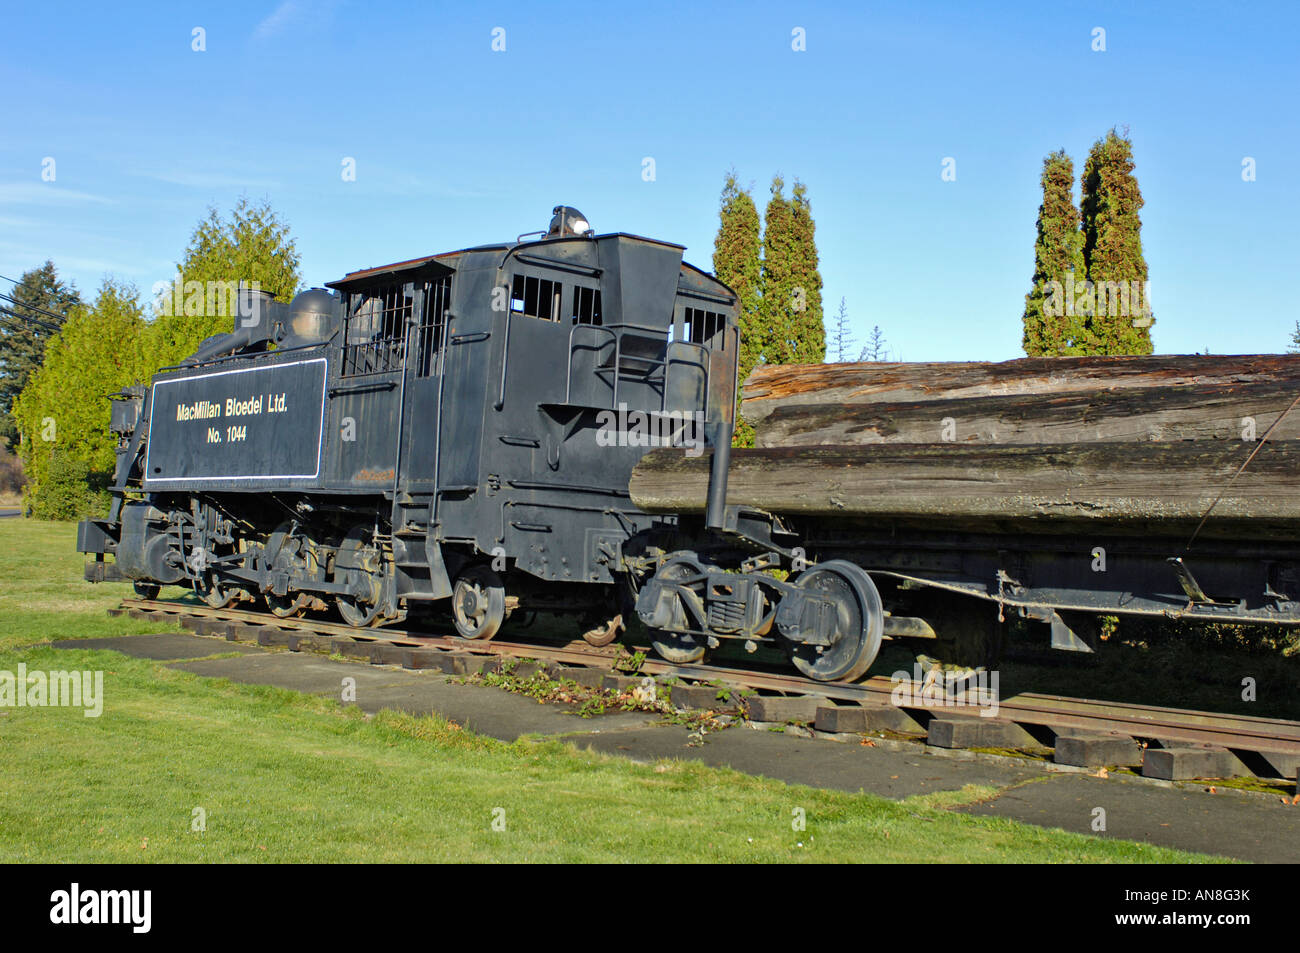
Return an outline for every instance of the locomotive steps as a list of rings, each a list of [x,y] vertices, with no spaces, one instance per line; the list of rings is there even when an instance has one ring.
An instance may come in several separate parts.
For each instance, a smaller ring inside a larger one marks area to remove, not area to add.
[[[879,676],[856,684],[829,684],[791,676],[706,665],[673,665],[648,657],[633,676],[615,671],[619,647],[594,648],[580,641],[561,646],[492,641],[468,644],[463,639],[391,629],[359,633],[347,625],[311,620],[284,620],[253,611],[209,609],[175,602],[129,599],[116,612],[153,620],[171,617],[196,633],[290,649],[340,655],[370,662],[463,675],[500,672],[502,659],[520,659],[509,671],[516,679],[538,673],[593,688],[628,691],[650,676],[668,684],[675,708],[737,711],[755,725],[803,731],[840,740],[864,741],[867,734],[914,742],[923,739],[932,749],[1018,752],[1041,758],[1050,750],[1055,764],[1080,768],[1139,768],[1145,777],[1168,781],[1239,776],[1294,780],[1300,763],[1300,722],[1104,702],[1028,692],[1000,700],[981,689],[921,682],[897,683]]]

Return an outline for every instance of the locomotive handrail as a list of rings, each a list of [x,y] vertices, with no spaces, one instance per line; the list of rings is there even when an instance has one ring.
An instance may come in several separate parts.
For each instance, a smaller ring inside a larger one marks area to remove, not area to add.
[[[586,329],[608,333],[615,342],[613,392],[611,398],[611,409],[618,409],[617,393],[620,370],[621,346],[621,336],[615,333],[615,329],[629,329],[657,333],[661,333],[666,329],[656,326],[626,322],[607,325],[576,324],[570,329],[568,347],[568,356],[566,364],[566,390],[564,404],[571,403],[572,361],[574,353],[574,334],[581,329]],[[672,363],[691,363],[669,357],[666,350],[664,359],[651,362],[651,366],[660,366],[664,368],[664,384],[660,411],[664,412],[666,408],[668,367]],[[669,342],[698,348],[707,355],[709,348],[700,342],[681,341]],[[705,375],[705,388],[706,398],[709,370],[706,362],[702,362],[698,365],[703,368]]]
[[[668,345],[681,345],[687,347],[698,347],[703,353],[697,366],[705,373],[705,411],[708,412],[708,370],[708,356],[710,352],[707,345],[702,345],[697,341],[670,341]],[[668,404],[668,371],[667,364],[690,364],[690,361],[683,358],[666,358],[663,374],[663,399],[660,403],[659,410],[667,410]]]
[[[494,410],[501,411],[504,405],[509,355],[511,319],[512,312],[507,310],[505,320],[499,390],[498,398],[494,403]]]
[[[398,386],[397,381],[392,379],[370,380],[350,385],[337,385],[328,389],[329,396],[336,396],[342,394],[347,394],[381,390],[393,390]]]
[[[171,370],[190,369],[242,358],[250,359],[268,354],[281,354],[325,346],[332,342],[338,333],[338,328],[327,338],[322,341],[285,348],[277,348],[273,351],[263,351],[247,353],[238,352],[204,361],[191,364],[183,363],[159,368],[158,373]]]
[[[529,235],[538,234],[549,236],[549,232],[530,232],[519,236],[520,241],[506,249],[497,267],[499,271],[504,268],[507,261],[512,257],[516,257],[523,249],[564,242],[569,242],[584,238],[590,240],[590,236],[566,236],[545,237],[531,241],[525,242],[521,240]]]
[[[570,331],[568,341],[568,355],[566,363],[566,390],[564,403],[568,405],[571,401],[571,388],[572,360],[574,352],[574,335],[579,329],[584,328],[609,334],[615,344],[615,371],[613,387],[613,406],[617,408],[617,397],[618,375],[617,368],[619,352],[619,341],[611,326],[587,324],[574,324]]]
[[[667,387],[667,366],[676,363],[686,364],[700,367],[704,372],[703,391],[706,413],[708,408],[710,368],[707,359],[696,362],[689,361],[684,358],[666,357],[664,393],[661,403],[661,411],[666,411]],[[693,347],[697,347],[704,351],[706,359],[709,352],[708,346],[695,342],[670,342]]]
[[[579,490],[584,492],[597,493],[627,498],[631,496],[628,490],[579,483],[552,483],[511,479],[506,482],[513,488],[527,490]]]

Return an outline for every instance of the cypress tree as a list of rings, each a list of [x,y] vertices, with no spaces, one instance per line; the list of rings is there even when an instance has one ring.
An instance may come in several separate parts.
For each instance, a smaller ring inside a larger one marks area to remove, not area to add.
[[[823,363],[826,356],[826,340],[822,301],[822,280],[819,270],[819,260],[815,240],[815,226],[805,185],[796,178],[792,191],[791,210],[794,240],[792,250],[793,258],[791,270],[793,283],[792,322],[795,333],[793,363]]]
[[[1086,326],[1086,354],[1150,354],[1153,350],[1149,327],[1154,322],[1146,292],[1148,272],[1141,245],[1139,212],[1144,204],[1134,172],[1133,146],[1127,135],[1113,129],[1093,145],[1082,175],[1083,254],[1090,288],[1088,295],[1093,313]]]
[[[1074,173],[1073,163],[1062,149],[1044,158],[1041,179],[1043,199],[1038,212],[1034,271],[1031,290],[1026,296],[1023,317],[1023,346],[1027,356],[1057,356],[1082,353],[1083,317],[1073,307],[1067,310],[1066,301],[1073,301],[1073,286],[1067,296],[1066,286],[1083,281],[1086,275],[1083,254],[1083,239],[1079,229],[1080,215],[1072,196]]]
[[[735,291],[739,299],[740,342],[738,380],[743,382],[758,361],[764,344],[762,321],[759,311],[761,230],[758,212],[750,192],[740,187],[733,170],[726,175],[720,201],[720,222],[713,255],[713,269],[716,277]],[[738,423],[737,430],[738,440],[745,425]]]
[[[721,195],[719,228],[715,241],[713,264],[715,275],[737,293],[740,299],[742,322],[757,315],[761,263],[760,258],[761,246],[759,217],[751,193],[738,185],[734,172],[730,172],[726,177]]]
[[[763,258],[761,273],[761,289],[760,312],[764,338],[761,359],[772,364],[796,363],[799,336],[798,317],[794,308],[795,290],[802,277],[795,271],[798,254],[798,234],[793,205],[784,197],[784,179],[778,174],[772,179],[771,196],[764,215]]]

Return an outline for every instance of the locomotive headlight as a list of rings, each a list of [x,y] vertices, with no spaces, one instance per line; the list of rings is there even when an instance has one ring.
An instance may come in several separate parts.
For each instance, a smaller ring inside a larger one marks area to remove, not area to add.
[[[564,237],[582,235],[590,231],[591,227],[585,216],[575,208],[561,205],[553,208],[553,216],[548,231],[548,237]]]

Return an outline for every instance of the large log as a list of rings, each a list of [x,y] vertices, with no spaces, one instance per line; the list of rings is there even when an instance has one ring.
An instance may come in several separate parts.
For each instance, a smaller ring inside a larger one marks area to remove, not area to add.
[[[981,528],[993,532],[1061,532],[1070,526],[1094,533],[1181,533],[1195,526],[1225,488],[1203,535],[1234,538],[1295,537],[1300,528],[1300,442],[1268,442],[1229,489],[1232,477],[1256,445],[1237,441],[1168,443],[1116,443],[1038,446],[974,446],[945,443],[734,450],[729,473],[728,501],[794,517],[825,517],[875,523],[894,520],[956,528]],[[705,506],[710,456],[691,457],[673,448],[647,454],[635,469],[629,486],[634,504],[650,512],[700,512]]]
[[[852,364],[760,366],[749,375],[742,390],[742,415],[761,430],[763,421],[779,407],[814,405],[887,403],[891,404],[1002,396],[1058,395],[1131,388],[1222,387],[1268,383],[1293,385],[1292,393],[1300,392],[1300,355],[1165,355],[1055,358],[1028,358],[997,363],[975,362],[911,363],[869,362]]]
[[[1270,429],[1300,392],[1300,383],[1263,383],[1154,387],[1127,387],[1087,392],[958,398],[898,403],[799,403],[775,407],[756,430],[756,446],[761,448],[791,446],[947,442],[1006,445],[1189,440],[1253,440]],[[1300,412],[1300,408],[1284,416],[1270,440],[1300,440]]]

